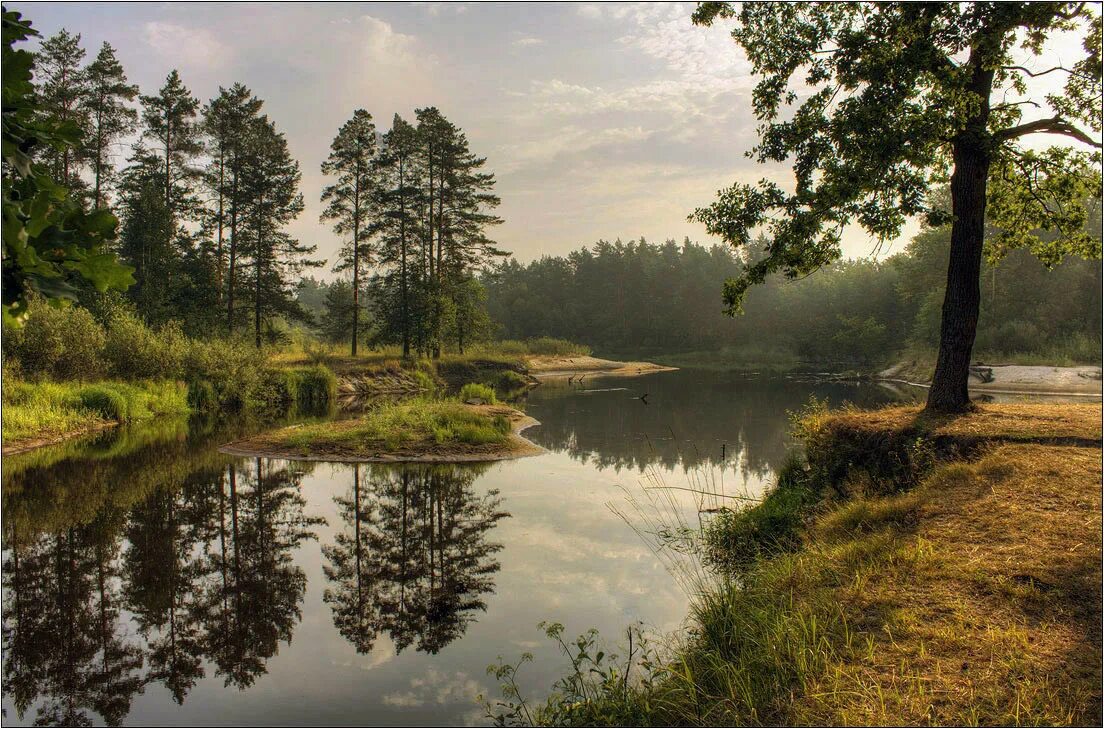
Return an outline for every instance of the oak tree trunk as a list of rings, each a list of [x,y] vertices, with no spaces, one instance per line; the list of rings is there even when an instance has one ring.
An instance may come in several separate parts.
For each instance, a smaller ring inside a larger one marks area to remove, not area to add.
[[[980,272],[984,241],[987,181],[991,160],[990,139],[986,130],[993,73],[971,59],[974,71],[970,89],[981,99],[980,108],[953,143],[953,171],[951,179],[951,191],[953,219],[947,280],[942,315],[938,358],[926,406],[927,411],[954,413],[968,410],[971,406],[968,390],[969,367],[978,322],[980,302]]]

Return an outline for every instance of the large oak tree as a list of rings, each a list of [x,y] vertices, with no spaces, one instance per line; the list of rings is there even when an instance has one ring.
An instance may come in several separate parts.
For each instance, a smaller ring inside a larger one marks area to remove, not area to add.
[[[779,271],[789,277],[803,276],[839,258],[843,227],[856,223],[881,240],[895,237],[909,216],[936,216],[927,192],[949,180],[952,204],[952,238],[937,363],[927,403],[929,411],[957,412],[970,407],[967,384],[980,303],[979,276],[988,220],[993,229],[989,244],[995,252],[1028,246],[1051,264],[1071,252],[1100,257],[1099,242],[1085,233],[1085,197],[1100,186],[1101,80],[1101,20],[1088,3],[747,3],[738,9],[729,3],[700,4],[693,21],[707,26],[718,19],[735,19],[732,36],[746,53],[759,80],[751,100],[760,125],[759,143],[750,154],[761,163],[791,161],[796,181],[792,192],[769,180],[723,189],[715,202],[692,216],[736,247],[751,248],[755,232],[766,232],[764,251],[751,253],[744,275],[726,283],[724,295],[729,312],[737,312],[748,287]],[[1045,44],[1059,34],[1077,32],[1084,38],[1079,60],[1051,58]],[[1024,142],[1036,134],[1066,139],[1069,145],[1031,149]],[[1038,92],[1036,78],[1063,76],[1055,92]]]

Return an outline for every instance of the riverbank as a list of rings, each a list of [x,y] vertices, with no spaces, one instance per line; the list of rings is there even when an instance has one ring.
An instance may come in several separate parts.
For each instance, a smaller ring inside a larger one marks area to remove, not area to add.
[[[778,485],[758,507],[719,513],[705,529],[701,556],[723,577],[695,602],[688,632],[663,663],[671,670],[651,670],[635,689],[593,687],[589,701],[554,700],[536,714],[537,723],[625,725],[928,725],[998,724],[1096,725],[1101,722],[1101,407],[1096,404],[985,405],[962,417],[929,417],[913,406],[871,411],[808,411],[797,426],[806,456],[785,468]]]
[[[586,355],[565,356],[551,355],[528,356],[526,363],[528,372],[538,379],[548,379],[556,377],[575,377],[593,374],[624,376],[634,376],[666,371],[675,371],[677,367],[662,365],[644,361],[621,361],[604,359]]]
[[[522,431],[540,423],[519,410],[499,404],[471,404],[453,401],[414,400],[381,405],[360,417],[321,423],[297,425],[265,433],[220,447],[220,452],[238,456],[276,458],[295,460],[362,463],[456,463],[496,461],[538,455],[546,451],[520,435]]]
[[[49,382],[34,383],[9,381],[4,383],[2,423],[2,455],[11,455],[50,445],[125,423],[156,417],[187,415],[190,411],[187,388],[181,383],[170,381],[146,381],[134,382],[102,381],[93,383]]]
[[[1066,367],[1006,364],[988,364],[979,362],[971,367],[969,389],[976,393],[1039,395],[1062,395],[1092,397],[1101,397],[1104,386],[1101,366],[1070,366]],[[876,379],[925,387],[929,386],[934,365],[927,360],[907,359],[879,372]]]

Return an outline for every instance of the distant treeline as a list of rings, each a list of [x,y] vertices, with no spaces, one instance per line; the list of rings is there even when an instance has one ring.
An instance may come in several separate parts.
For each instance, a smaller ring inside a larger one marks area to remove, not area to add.
[[[732,364],[869,366],[887,363],[907,349],[935,349],[949,248],[949,227],[922,230],[902,251],[880,261],[846,260],[798,281],[775,277],[750,292],[743,315],[731,318],[722,313],[721,291],[724,280],[740,271],[742,263],[731,250],[717,245],[707,248],[696,243],[601,242],[563,257],[544,257],[525,266],[511,259],[483,279],[488,292],[488,310],[502,337],[520,339],[540,335],[562,337],[589,345],[600,354],[711,352]],[[1065,362],[1096,362],[1101,358],[1101,263],[1072,257],[1049,271],[1026,250],[1018,250],[983,268],[981,317],[975,353],[979,357]]]

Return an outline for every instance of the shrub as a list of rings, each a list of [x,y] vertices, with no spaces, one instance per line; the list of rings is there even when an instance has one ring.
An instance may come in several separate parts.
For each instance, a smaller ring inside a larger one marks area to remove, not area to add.
[[[461,389],[459,393],[459,398],[461,402],[466,402],[474,400],[479,400],[485,403],[492,404],[497,402],[495,391],[490,387],[481,383],[466,383]]]
[[[300,405],[311,406],[325,405],[335,400],[337,395],[337,379],[334,373],[323,365],[318,364],[297,370],[298,384],[298,395],[297,400]]]
[[[413,380],[420,390],[430,393],[436,392],[438,388],[438,384],[434,377],[421,368],[414,370],[411,374]]]
[[[239,340],[213,339],[208,341],[192,340],[186,350],[184,361],[184,376],[189,383],[204,379],[212,385],[218,404],[223,407],[241,407],[250,400],[259,382],[264,365],[264,355],[253,346]]]
[[[79,380],[94,379],[102,375],[104,368],[102,355],[105,339],[104,330],[88,311],[77,306],[54,307],[36,298],[29,302],[28,314],[21,331],[5,331],[5,357],[13,357],[23,375],[34,379]]]
[[[217,395],[214,386],[209,380],[201,379],[189,383],[188,388],[188,404],[195,412],[209,412],[217,409],[219,404]]]
[[[115,377],[126,380],[159,378],[178,379],[184,377],[184,360],[190,343],[177,323],[171,322],[155,330],[150,329],[132,312],[122,310],[115,313],[107,326],[104,355],[110,374]]]

